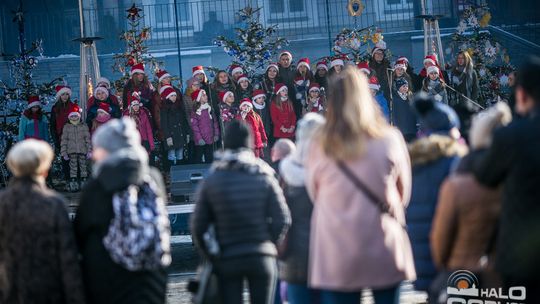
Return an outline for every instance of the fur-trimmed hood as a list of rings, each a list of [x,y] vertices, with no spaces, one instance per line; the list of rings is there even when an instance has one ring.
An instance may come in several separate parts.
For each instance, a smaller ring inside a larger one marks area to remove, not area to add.
[[[457,156],[462,157],[468,153],[468,147],[459,141],[448,136],[433,134],[427,137],[421,138],[411,143],[408,147],[412,165],[422,165],[439,159],[445,157],[452,157]]]
[[[291,155],[281,161],[279,167],[279,171],[280,175],[287,184],[291,186],[300,187],[305,186],[305,169],[302,163],[299,163],[296,158]]]

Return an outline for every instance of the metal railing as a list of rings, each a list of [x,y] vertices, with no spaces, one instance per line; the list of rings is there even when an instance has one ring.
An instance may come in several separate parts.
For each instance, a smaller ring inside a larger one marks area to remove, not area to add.
[[[421,24],[413,18],[421,13],[420,0],[386,0],[364,1],[365,7],[360,17],[351,17],[347,10],[347,1],[340,0],[181,0],[142,0],[143,25],[152,27],[152,35],[147,45],[153,49],[176,48],[178,44],[182,48],[212,45],[213,40],[217,35],[234,36],[234,28],[242,26],[242,20],[238,19],[236,12],[247,5],[262,7],[260,19],[263,24],[280,24],[277,34],[290,40],[321,39],[333,40],[336,34],[343,28],[360,28],[374,25],[382,29],[384,33],[420,29]],[[27,41],[43,38],[45,49],[45,55],[52,56],[67,53],[78,54],[78,44],[70,41],[80,35],[78,10],[59,10],[55,12],[34,12],[29,8],[25,16]],[[86,36],[98,36],[106,38],[98,43],[99,53],[112,53],[121,51],[124,47],[118,36],[127,26],[126,7],[119,6],[112,8],[87,8],[83,9]],[[456,0],[427,0],[426,8],[429,13],[445,15],[441,25],[454,25],[458,18]],[[1,12],[5,54],[16,53],[17,30],[15,24],[10,23],[11,17],[8,9]],[[179,44],[176,35],[177,29],[179,33]],[[176,14],[173,6],[176,1]]]

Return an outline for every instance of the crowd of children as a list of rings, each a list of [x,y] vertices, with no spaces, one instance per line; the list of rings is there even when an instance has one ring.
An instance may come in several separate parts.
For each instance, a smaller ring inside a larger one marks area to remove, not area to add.
[[[329,80],[334,74],[338,74],[348,65],[355,65],[345,56],[335,56],[319,61],[313,68],[309,58],[300,58],[294,66],[292,52],[284,51],[279,54],[278,62],[268,64],[263,74],[250,79],[241,66],[233,64],[227,70],[218,71],[211,84],[203,66],[197,66],[192,68],[192,77],[187,80],[185,91],[173,86],[170,73],[161,69],[155,73],[156,87],[151,82],[143,64],[139,63],[132,66],[129,79],[121,92],[112,93],[110,80],[99,78],[93,93],[86,105],[85,121],[81,122],[81,110],[71,99],[71,88],[61,85],[56,88],[56,101],[51,111],[50,120],[43,113],[39,99],[35,97],[28,98],[28,106],[20,121],[19,139],[36,138],[47,140],[51,137],[57,152],[62,156],[64,176],[70,181],[72,191],[78,189],[77,178],[83,183],[88,175],[86,167],[91,154],[90,137],[97,128],[111,119],[126,116],[133,118],[141,135],[142,144],[151,155],[154,151],[158,142],[164,164],[163,169],[166,173],[171,165],[186,163],[207,163],[213,161],[213,151],[220,148],[224,128],[234,120],[245,121],[252,129],[254,136],[253,149],[258,157],[269,160],[269,149],[276,140],[283,138],[294,139],[296,123],[307,112],[326,113],[326,91],[331,84]],[[401,130],[406,138],[412,138],[416,132],[416,122],[410,106],[412,93],[421,89],[434,96],[439,101],[448,103],[443,73],[434,55],[426,56],[423,69],[418,75],[414,73],[406,57],[399,57],[392,65],[386,55],[385,46],[378,45],[372,49],[370,62],[357,62],[356,67],[366,75],[374,99],[388,120]]]

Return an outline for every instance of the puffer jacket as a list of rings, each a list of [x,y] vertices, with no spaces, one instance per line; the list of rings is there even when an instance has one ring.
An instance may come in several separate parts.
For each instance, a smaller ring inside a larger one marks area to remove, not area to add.
[[[289,283],[306,285],[308,278],[308,272],[309,250],[311,226],[311,217],[313,208],[313,204],[308,194],[305,184],[305,170],[302,164],[298,163],[294,157],[287,157],[281,162],[279,167],[286,201],[291,213],[292,223],[287,235],[285,242],[280,265],[280,279]]]
[[[85,303],[84,294],[84,285],[77,255],[77,249],[72,228],[66,209],[66,203],[62,197],[35,181],[28,178],[13,178],[7,188],[0,193],[0,303],[7,304],[33,303],[37,304],[62,303]]]
[[[75,125],[71,123],[67,123],[64,127],[62,134],[61,143],[61,155],[63,156],[71,154],[86,154],[91,151],[91,140],[89,131],[88,126],[81,122]]]
[[[269,142],[265,130],[262,119],[258,114],[252,111],[246,115],[245,119],[242,118],[241,114],[238,114],[236,118],[237,120],[242,121],[248,124],[252,131],[253,138],[254,142],[254,148],[263,148],[264,144]]]
[[[264,127],[266,135],[270,144],[271,143],[273,142],[273,127],[272,120],[270,114],[269,104],[266,101],[265,104],[261,106],[261,105],[254,103],[254,106],[253,111],[257,113],[261,117]]]
[[[264,161],[255,157],[251,150],[234,151],[226,150],[214,161],[209,175],[204,179],[200,185],[194,212],[191,217],[191,230],[197,248],[204,254],[209,253],[202,238],[210,225],[214,224],[221,253],[219,258],[224,259],[242,256],[276,256],[277,252],[275,244],[282,239],[290,224],[290,215],[281,189],[274,175],[276,173]]]
[[[207,110],[202,110],[200,114],[197,114],[197,111],[193,111],[191,117],[191,125],[193,132],[195,145],[200,145],[199,143],[201,139],[205,141],[206,146],[215,142],[214,138],[219,137],[220,133],[217,117],[212,113]]]
[[[439,195],[439,189],[441,185],[459,159],[466,154],[467,150],[466,146],[447,136],[437,135],[432,135],[415,141],[408,147],[412,163],[412,190],[410,202],[406,212],[406,220],[414,257],[414,261],[417,274],[417,279],[414,284],[417,290],[427,291],[437,273],[430,250],[430,241],[429,237],[432,229],[432,224]]]

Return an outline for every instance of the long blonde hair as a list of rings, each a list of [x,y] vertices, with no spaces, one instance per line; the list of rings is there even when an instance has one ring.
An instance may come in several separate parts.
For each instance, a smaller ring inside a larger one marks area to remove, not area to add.
[[[389,126],[384,118],[380,109],[371,95],[366,77],[356,69],[348,67],[339,74],[333,76],[330,80],[328,96],[328,109],[326,115],[327,123],[321,128],[320,135],[321,144],[326,155],[333,159],[340,160],[354,159],[362,155],[365,149],[365,144],[368,139],[381,138]]]

